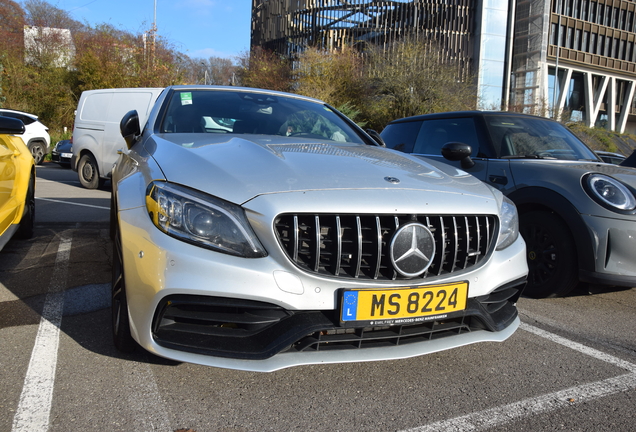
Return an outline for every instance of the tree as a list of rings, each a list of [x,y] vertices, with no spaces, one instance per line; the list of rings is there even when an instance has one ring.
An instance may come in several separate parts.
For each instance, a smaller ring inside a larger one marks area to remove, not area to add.
[[[366,96],[366,87],[363,77],[363,61],[359,53],[350,47],[346,46],[340,49],[329,51],[312,48],[308,48],[299,56],[295,73],[295,92],[322,100],[336,107],[347,106],[354,109],[361,106]]]
[[[5,53],[8,51],[12,51],[20,46],[23,38],[22,31],[25,21],[25,14],[22,8],[16,3],[10,0],[0,0],[0,53]]]
[[[84,25],[78,21],[74,20],[67,11],[61,9],[54,6],[43,0],[26,0],[24,3],[24,9],[26,12],[26,24],[38,27],[43,27],[65,29],[75,32],[83,30]]]
[[[282,91],[291,91],[293,82],[291,62],[284,57],[273,52],[257,47],[248,54],[246,53],[239,57],[239,67],[237,73],[240,82],[242,86],[261,88]]]
[[[462,76],[460,67],[451,60],[440,58],[439,51],[434,42],[408,38],[394,44],[386,50],[376,46],[370,48],[367,53],[366,78],[374,94],[367,108],[367,115],[370,119],[373,127],[381,127],[393,119],[421,114],[457,110],[475,109],[477,100],[473,76]]]

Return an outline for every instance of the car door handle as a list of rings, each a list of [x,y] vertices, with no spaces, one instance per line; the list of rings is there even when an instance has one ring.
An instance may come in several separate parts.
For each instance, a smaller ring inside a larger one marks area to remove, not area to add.
[[[508,179],[506,176],[502,176],[493,175],[489,176],[489,182],[493,184],[500,185],[505,185],[508,183]]]

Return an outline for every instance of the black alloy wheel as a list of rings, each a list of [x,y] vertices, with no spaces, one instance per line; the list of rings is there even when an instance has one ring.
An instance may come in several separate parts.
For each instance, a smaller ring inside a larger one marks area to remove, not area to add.
[[[29,181],[29,184],[25,201],[25,206],[16,236],[23,239],[28,239],[32,237],[34,232],[35,208],[35,179],[33,174]]]
[[[520,232],[526,243],[528,268],[529,266],[528,283],[524,291],[525,295],[536,298],[563,296],[571,292],[578,285],[577,256],[574,241],[565,223],[553,213],[545,211],[534,211],[525,213],[520,216]]]
[[[123,258],[120,232],[118,226],[116,225],[113,243],[112,287],[112,295],[111,316],[113,341],[116,348],[122,352],[129,353],[134,351],[137,345],[136,341],[132,337],[130,330],[124,273],[123,262]]]

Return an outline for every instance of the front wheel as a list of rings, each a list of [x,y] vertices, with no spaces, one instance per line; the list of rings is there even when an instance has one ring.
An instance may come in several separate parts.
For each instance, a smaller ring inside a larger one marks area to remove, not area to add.
[[[23,213],[17,233],[16,232],[17,237],[24,239],[28,239],[32,237],[34,232],[35,210],[35,177],[30,179],[25,201],[25,205]]]
[[[574,241],[566,224],[555,214],[545,211],[533,211],[525,213],[520,216],[520,232],[526,243],[528,268],[529,267],[528,282],[523,294],[537,298],[563,296],[571,292],[578,285],[577,262],[577,256]]]
[[[120,232],[116,225],[114,234],[113,247],[112,286],[111,296],[112,295],[111,315],[112,329],[112,335],[114,344],[118,350],[127,353],[133,352],[137,345],[131,334],[126,293],[126,289],[124,276],[123,257]]]
[[[102,185],[103,183],[100,178],[98,169],[97,164],[93,156],[89,154],[83,154],[80,158],[77,168],[79,180],[82,186],[88,189],[95,189]]]

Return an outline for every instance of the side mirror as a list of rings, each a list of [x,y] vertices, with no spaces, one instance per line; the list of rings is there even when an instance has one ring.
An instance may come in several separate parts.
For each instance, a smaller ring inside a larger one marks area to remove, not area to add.
[[[386,147],[385,143],[378,132],[372,129],[366,129],[366,132],[377,144],[378,145],[382,147]]]
[[[453,161],[461,161],[461,165],[462,169],[469,169],[475,166],[475,162],[470,157],[472,150],[471,146],[462,143],[454,142],[451,142],[444,144],[441,150],[442,156],[448,160]]]
[[[8,117],[0,116],[0,133],[5,134],[23,134],[25,131],[25,127],[22,121],[18,119]]]
[[[138,113],[135,109],[125,114],[120,123],[120,130],[123,137],[126,142],[128,149],[132,147],[141,133]]]

